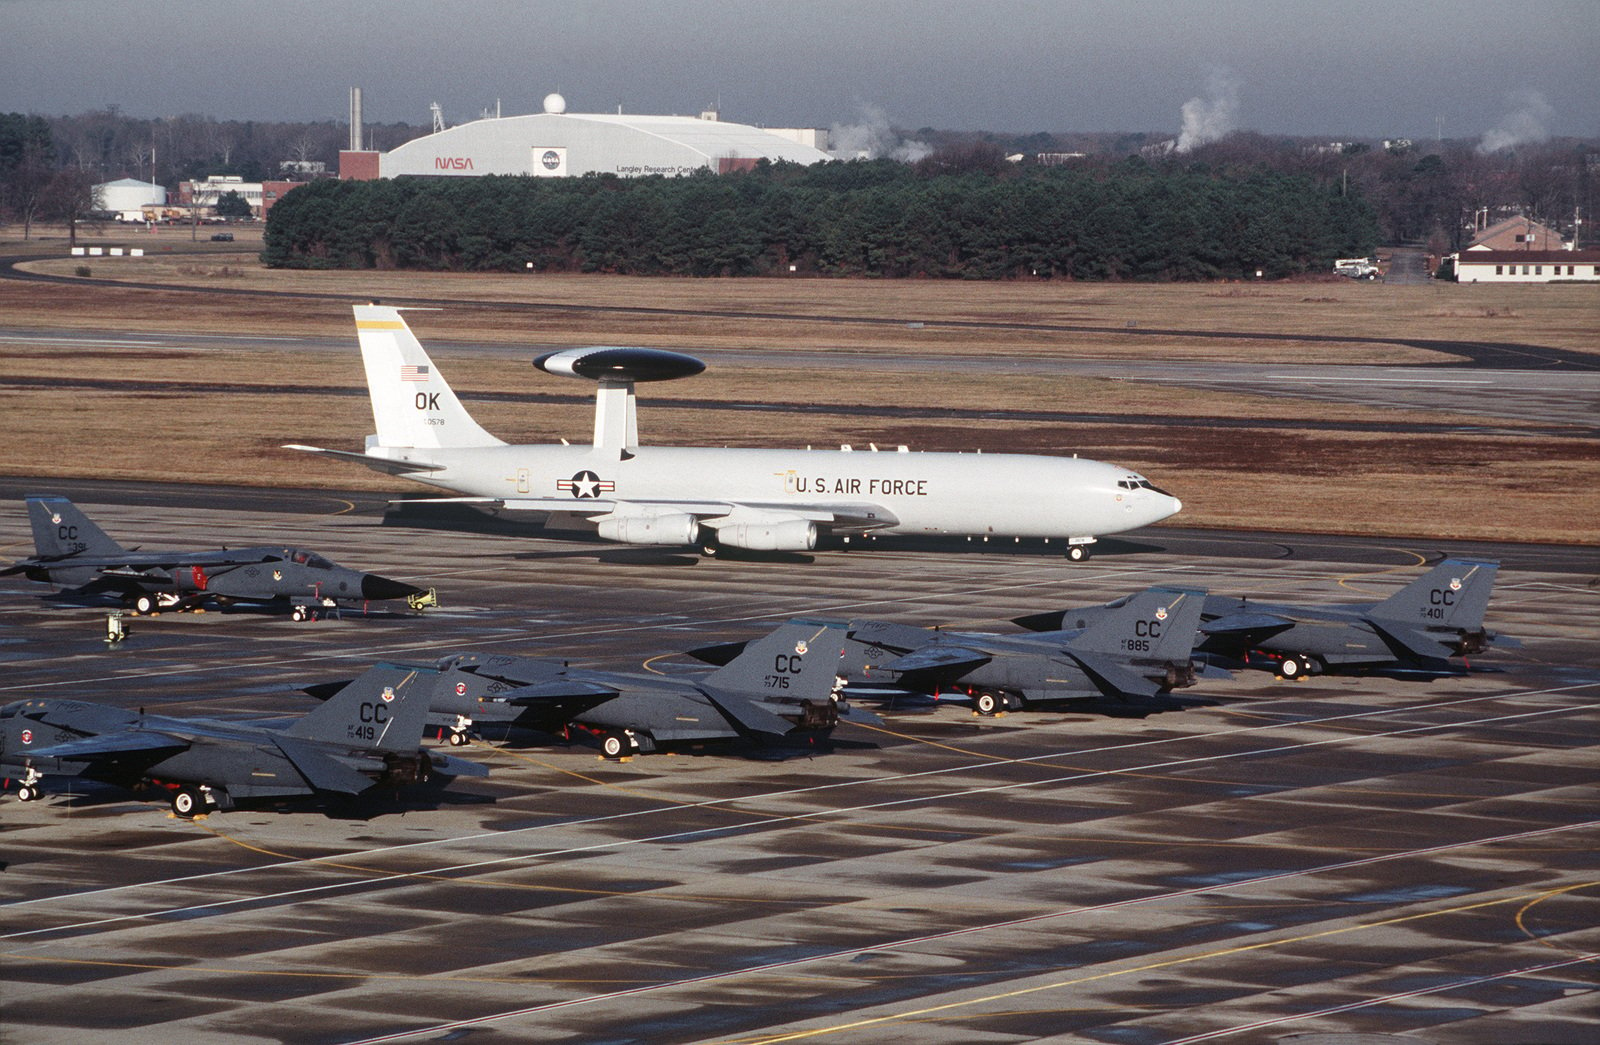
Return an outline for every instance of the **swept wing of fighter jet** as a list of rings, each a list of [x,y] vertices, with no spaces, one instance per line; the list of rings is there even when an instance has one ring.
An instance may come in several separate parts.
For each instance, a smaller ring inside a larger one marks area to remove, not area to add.
[[[1195,683],[1191,651],[1205,593],[1197,590],[1155,587],[1121,601],[1116,608],[1087,629],[1037,634],[1002,634],[938,630],[882,621],[850,620],[843,666],[851,696],[885,699],[906,693],[967,694],[980,714],[1084,700],[1138,701]],[[738,653],[738,643],[695,650],[690,654],[717,664]]]
[[[1380,602],[1314,605],[1273,603],[1214,595],[1206,597],[1197,650],[1211,657],[1275,671],[1289,679],[1320,672],[1334,673],[1399,668],[1432,671],[1449,670],[1448,658],[1478,653],[1492,646],[1514,647],[1518,642],[1485,629],[1483,622],[1497,570],[1496,562],[1455,558],[1446,560]],[[1092,607],[1081,610],[1054,611],[1017,618],[1014,623],[1036,630],[1092,620],[1105,608]]]
[[[846,637],[843,623],[796,619],[751,643],[729,663],[705,676],[683,677],[609,672],[569,667],[558,661],[486,654],[463,654],[444,658],[431,710],[450,730],[451,743],[465,743],[469,727],[498,723],[549,733],[581,732],[597,737],[603,754],[610,758],[652,752],[673,744],[742,738],[768,744],[795,745],[825,738],[841,719],[876,724],[876,716],[837,700],[838,674]]]
[[[70,589],[74,595],[113,595],[139,613],[190,608],[209,602],[270,604],[286,607],[297,621],[315,615],[323,608],[422,596],[423,589],[373,574],[338,566],[318,554],[294,547],[264,546],[206,551],[130,551],[108,536],[65,496],[29,495],[26,499],[36,552],[0,572],[0,576],[12,574]]]
[[[1126,531],[1167,518],[1182,508],[1179,501],[1135,473],[1111,464],[1073,457],[943,452],[743,449],[639,446],[634,384],[700,372],[702,362],[681,354],[635,348],[572,349],[540,356],[534,363],[545,372],[594,380],[598,385],[593,445],[508,445],[476,424],[394,307],[355,306],[355,319],[377,431],[360,454],[292,443],[288,448],[338,457],[466,496],[449,499],[538,514],[549,529],[589,529],[605,540],[641,545],[698,546],[712,555],[720,547],[768,551],[801,551],[814,548],[820,535],[894,534],[1007,536],[1066,540],[1071,559],[1085,559],[1096,536]]]
[[[481,776],[488,772],[482,766],[419,746],[437,671],[378,664],[326,702],[283,729],[244,722],[168,717],[74,700],[37,699],[14,702],[0,709],[0,765],[8,775],[21,775],[18,797],[27,802],[41,797],[39,782],[46,774],[84,778],[135,790],[147,785],[170,789],[172,812],[190,818],[211,808],[232,809],[237,801],[313,796],[358,796],[375,787],[408,785],[438,776]]]

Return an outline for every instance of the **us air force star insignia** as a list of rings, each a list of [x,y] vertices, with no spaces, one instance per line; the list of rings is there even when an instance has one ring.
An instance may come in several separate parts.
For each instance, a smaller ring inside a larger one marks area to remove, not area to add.
[[[387,686],[383,689],[382,698],[385,702],[390,702],[394,699],[395,695],[393,687]]]
[[[595,472],[588,470],[578,471],[571,479],[557,480],[557,490],[571,493],[576,499],[595,499],[602,493],[612,492],[615,488],[614,482],[601,479]]]
[[[1159,607],[1155,614],[1156,619],[1164,621],[1168,615],[1168,611],[1166,607]]]
[[[1452,591],[1458,591],[1461,586],[1461,581],[1457,578],[1452,578],[1450,582],[1449,586]]]
[[[803,640],[795,642],[795,652],[797,655],[804,656],[808,650],[808,644]]]

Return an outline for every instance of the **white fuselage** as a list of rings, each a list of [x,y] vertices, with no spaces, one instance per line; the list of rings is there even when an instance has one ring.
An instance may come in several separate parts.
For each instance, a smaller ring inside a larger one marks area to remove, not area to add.
[[[423,457],[443,470],[408,474],[417,481],[468,495],[492,498],[566,498],[576,514],[603,514],[609,508],[584,505],[591,498],[620,502],[725,502],[784,512],[846,508],[892,513],[889,525],[866,523],[858,528],[896,534],[1086,537],[1125,531],[1166,519],[1182,507],[1178,499],[1139,483],[1137,474],[1107,463],[1085,459],[1006,454],[713,448],[636,447],[621,455],[589,446],[504,445],[491,447],[428,449]]]

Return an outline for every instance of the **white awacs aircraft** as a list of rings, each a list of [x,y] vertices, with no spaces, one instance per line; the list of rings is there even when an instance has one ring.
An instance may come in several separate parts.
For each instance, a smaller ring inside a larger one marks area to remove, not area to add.
[[[1126,531],[1165,519],[1181,509],[1180,501],[1126,468],[1087,459],[1008,454],[886,451],[639,446],[634,382],[697,374],[704,364],[678,353],[636,348],[569,349],[539,357],[534,364],[547,372],[596,380],[599,386],[593,445],[509,445],[491,435],[473,420],[394,307],[363,305],[353,308],[377,430],[360,453],[291,444],[288,448],[360,461],[370,467],[465,495],[453,499],[545,514],[548,529],[590,529],[605,540],[644,545],[700,545],[711,555],[719,546],[768,551],[812,549],[820,535],[905,534],[1067,539],[1070,559],[1084,560],[1096,536]]]

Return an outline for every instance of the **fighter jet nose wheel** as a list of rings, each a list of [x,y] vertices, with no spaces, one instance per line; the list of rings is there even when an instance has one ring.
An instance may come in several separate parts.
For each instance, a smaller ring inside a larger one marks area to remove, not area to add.
[[[40,792],[36,788],[25,785],[18,789],[17,796],[20,801],[25,802],[34,801],[40,797]]]
[[[975,697],[974,706],[981,715],[992,716],[1000,710],[1001,700],[997,694],[989,692],[982,692]]]
[[[1066,556],[1070,562],[1082,562],[1087,561],[1090,557],[1090,552],[1087,546],[1083,545],[1072,545],[1067,551]]]
[[[449,735],[448,741],[450,745],[459,747],[467,745],[470,741],[470,739],[466,732],[459,731],[452,731]]]
[[[175,793],[171,801],[172,812],[180,818],[191,819],[204,810],[205,806],[205,800],[203,794],[196,789],[186,788]]]
[[[1284,657],[1280,665],[1280,674],[1287,679],[1301,678],[1309,672],[1309,659],[1302,655],[1289,655]]]
[[[628,740],[623,734],[617,733],[605,735],[601,742],[602,755],[609,759],[620,759],[628,754],[630,746]]]

